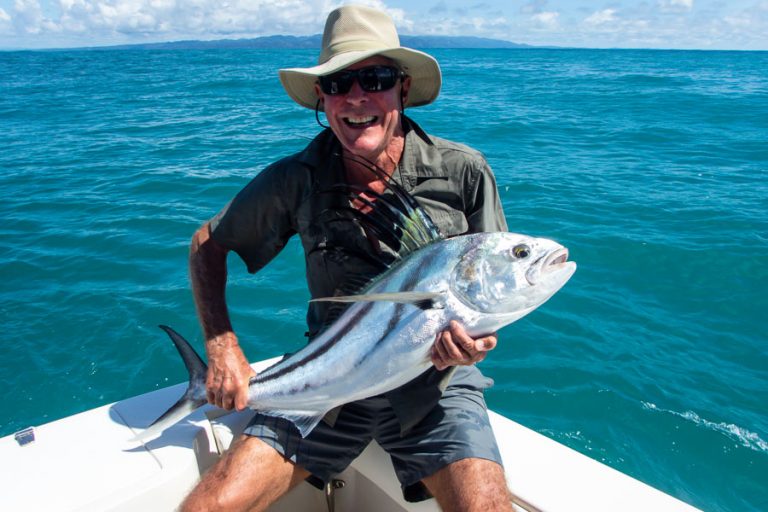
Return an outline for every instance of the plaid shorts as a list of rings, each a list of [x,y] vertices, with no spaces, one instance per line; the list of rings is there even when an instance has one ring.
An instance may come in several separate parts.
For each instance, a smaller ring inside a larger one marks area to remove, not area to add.
[[[258,437],[274,448],[285,457],[310,472],[316,480],[327,482],[343,471],[365,448],[374,439],[390,456],[405,499],[412,502],[432,497],[420,481],[453,462],[467,458],[482,458],[501,464],[501,458],[489,420],[482,391],[460,386],[449,386],[438,403],[420,423],[402,436],[400,424],[387,398],[378,396],[343,405],[333,427],[322,421],[306,438],[302,438],[293,424],[284,419],[257,414],[245,429],[244,434]]]

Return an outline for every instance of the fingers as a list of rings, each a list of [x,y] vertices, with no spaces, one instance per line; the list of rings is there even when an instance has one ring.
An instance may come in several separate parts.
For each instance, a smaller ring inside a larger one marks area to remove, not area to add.
[[[237,380],[231,376],[224,376],[222,377],[214,377],[211,385],[207,385],[207,394],[208,402],[218,407],[228,410],[234,409],[241,410],[247,408],[248,396],[248,380]]]
[[[496,347],[498,338],[496,334],[492,334],[479,339],[475,340],[475,347],[477,351],[485,355],[488,351],[492,350]]]
[[[249,373],[248,378],[244,384],[238,388],[234,401],[234,408],[239,411],[243,410],[247,407],[248,401],[249,387],[250,379],[256,375],[256,372],[251,369]]]
[[[464,329],[458,322],[452,321],[448,329],[438,334],[431,353],[432,362],[439,371],[451,366],[460,365],[470,365],[482,361],[486,356],[488,351],[495,348],[498,337],[494,334],[475,339],[468,335]]]
[[[208,402],[218,407],[228,410],[234,409],[241,410],[247,408],[248,400],[249,382],[251,377],[256,374],[249,366],[243,367],[237,367],[219,366],[211,365],[209,368],[206,383],[206,391]]]
[[[229,410],[234,407],[235,397],[238,391],[238,385],[231,375],[216,375],[215,373],[207,386],[207,396],[209,403],[221,408]]]
[[[432,358],[434,363],[438,370],[442,370],[450,366],[462,364],[470,364],[465,362],[470,360],[472,356],[463,348],[462,344],[455,339],[453,334],[449,329],[439,334],[433,348],[433,353]]]

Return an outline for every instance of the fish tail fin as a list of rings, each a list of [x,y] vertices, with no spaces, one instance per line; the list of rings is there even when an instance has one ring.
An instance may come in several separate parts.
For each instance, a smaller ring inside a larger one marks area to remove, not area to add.
[[[187,340],[170,327],[163,325],[159,325],[169,336],[180,354],[189,373],[189,385],[181,398],[146,429],[133,438],[132,441],[143,441],[154,437],[170,426],[176,423],[207,402],[205,387],[205,380],[207,372],[207,367],[200,357]]]

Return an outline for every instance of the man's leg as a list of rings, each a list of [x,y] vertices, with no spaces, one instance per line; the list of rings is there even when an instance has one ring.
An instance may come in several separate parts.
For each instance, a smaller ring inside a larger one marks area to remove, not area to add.
[[[287,460],[272,447],[255,437],[244,435],[229,449],[217,463],[204,474],[201,480],[184,502],[181,508],[182,512],[203,511],[259,511],[264,510],[293,487],[309,476],[309,472]]]
[[[449,464],[432,475],[421,480],[436,499],[442,510],[446,512],[470,512],[481,511],[485,512],[512,511],[512,496],[507,486],[503,468],[498,464],[490,460],[475,458],[466,458]]]

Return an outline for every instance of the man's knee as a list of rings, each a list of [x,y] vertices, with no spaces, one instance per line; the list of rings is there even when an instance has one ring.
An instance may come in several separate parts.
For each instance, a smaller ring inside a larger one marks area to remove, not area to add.
[[[182,504],[181,511],[186,512],[209,510],[263,510],[308,476],[308,472],[290,462],[273,448],[257,438],[243,435],[202,477],[200,481]]]
[[[425,485],[435,497],[444,511],[459,511],[463,512],[476,511],[512,511],[512,496],[507,486],[505,475],[502,467],[495,462],[489,460],[477,458],[467,458],[449,464],[423,480]]]

